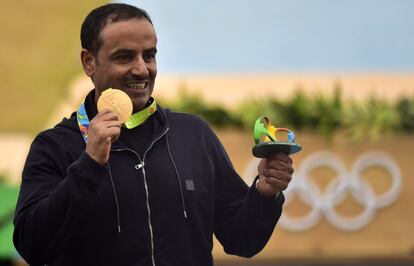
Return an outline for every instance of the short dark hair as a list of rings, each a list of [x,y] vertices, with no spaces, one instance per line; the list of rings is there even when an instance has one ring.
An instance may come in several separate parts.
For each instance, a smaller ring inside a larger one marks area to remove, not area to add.
[[[87,16],[82,24],[81,29],[80,37],[81,41],[81,46],[85,49],[96,55],[99,50],[102,43],[100,36],[102,29],[109,23],[127,20],[134,18],[141,19],[146,19],[152,24],[150,17],[146,11],[138,7],[122,3],[111,3],[99,7],[91,11]]]

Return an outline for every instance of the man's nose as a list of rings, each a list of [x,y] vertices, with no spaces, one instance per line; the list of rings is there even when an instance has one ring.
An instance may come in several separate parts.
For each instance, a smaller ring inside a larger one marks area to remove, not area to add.
[[[147,77],[149,74],[149,72],[146,64],[142,56],[137,56],[136,61],[135,59],[131,70],[131,72],[132,74],[140,77]]]

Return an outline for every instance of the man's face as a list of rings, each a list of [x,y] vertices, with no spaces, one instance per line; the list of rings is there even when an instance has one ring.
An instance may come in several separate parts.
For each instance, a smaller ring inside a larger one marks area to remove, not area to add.
[[[142,110],[150,97],[153,91],[157,71],[156,62],[156,51],[157,38],[153,26],[145,19],[132,19],[128,20],[110,23],[105,26],[100,34],[101,46],[96,55],[94,57],[89,51],[83,50],[81,56],[84,69],[87,75],[91,77],[95,87],[97,100],[102,92],[108,88],[120,89],[129,95],[133,103],[134,112]]]

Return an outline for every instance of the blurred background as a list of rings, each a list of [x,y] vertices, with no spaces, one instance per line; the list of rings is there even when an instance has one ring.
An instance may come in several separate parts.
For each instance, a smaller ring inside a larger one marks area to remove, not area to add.
[[[252,130],[255,119],[261,115],[268,115],[276,126],[287,127],[295,131],[297,142],[303,146],[303,151],[293,156],[295,167],[294,179],[288,191],[284,214],[266,248],[254,258],[248,260],[226,255],[217,241],[213,250],[217,265],[414,265],[414,195],[413,165],[414,135],[414,2],[407,0],[351,0],[345,1],[313,0],[261,0],[217,1],[199,2],[187,0],[132,1],[127,2],[146,9],[152,17],[158,38],[158,76],[154,94],[158,102],[175,110],[194,113],[208,120],[224,144],[236,168],[250,186],[258,161],[250,154],[253,143]],[[55,124],[75,110],[92,86],[81,70],[79,32],[82,21],[91,9],[108,1],[27,1],[3,2],[0,11],[0,79],[3,85],[0,90],[0,111],[7,118],[0,126],[0,265],[23,264],[12,244],[12,216],[18,193],[21,172],[31,141],[38,132]]]

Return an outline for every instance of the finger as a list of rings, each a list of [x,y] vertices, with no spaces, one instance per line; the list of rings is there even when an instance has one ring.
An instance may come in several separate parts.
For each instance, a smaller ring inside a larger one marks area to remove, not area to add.
[[[110,118],[109,120],[114,120],[112,115],[111,117],[110,113],[111,114],[112,114],[116,116],[118,116],[117,113],[116,113],[111,110],[107,108],[104,109],[96,114],[93,120],[103,120],[101,119],[108,120],[108,116]]]
[[[118,140],[119,136],[109,136],[106,141],[109,143],[112,143]]]
[[[120,128],[116,127],[111,127],[110,129],[109,127],[106,133],[108,137],[107,136],[107,141],[113,142],[115,141],[119,138],[120,132]]]
[[[271,160],[278,160],[288,163],[292,164],[292,160],[286,153],[282,152],[277,152],[279,153],[276,153],[269,158]]]
[[[289,172],[276,170],[274,169],[265,169],[262,175],[266,178],[275,178],[284,181],[290,182],[292,178],[292,176]]]
[[[114,135],[119,135],[121,130],[120,131],[120,127],[109,127],[107,130],[107,134],[109,135],[116,136]]]
[[[260,173],[260,169],[264,169],[267,168],[268,162],[268,160],[266,159],[261,159],[259,163],[258,168],[258,169]]]
[[[92,128],[101,127],[103,124],[104,123],[108,121],[114,121],[120,124],[121,124],[116,113],[114,113],[109,110],[107,111],[109,112],[104,112],[100,113],[93,118],[90,122],[90,127]]]
[[[100,120],[107,121],[115,121],[119,120],[118,114],[114,112],[110,111],[105,113],[100,116]]]
[[[262,159],[259,164],[258,167],[258,173],[261,174],[262,174],[265,169],[273,169],[289,173],[291,176],[294,172],[294,169],[292,165],[284,162],[283,161],[266,159]]]
[[[100,117],[108,113],[112,112],[110,109],[106,108],[97,113],[95,117]]]
[[[96,134],[106,138],[111,132],[110,130],[115,130],[119,132],[120,132],[122,126],[120,122],[116,120],[104,121],[98,121],[91,122],[90,127],[90,131]]]
[[[281,161],[276,160],[272,160],[266,165],[268,166],[264,168],[267,169],[274,169],[282,171],[286,171],[290,173],[291,174],[293,174],[294,170],[291,164]]]
[[[116,120],[117,121],[110,120],[112,121],[105,121],[102,123],[104,127],[105,126],[107,128],[115,127],[117,128],[121,128],[122,125],[121,125],[120,121]]]
[[[107,132],[108,129],[115,128],[119,130],[120,132],[121,127],[121,123],[118,121],[117,120],[113,121],[98,121],[100,120],[91,122],[90,127],[90,134],[93,135],[99,135],[105,138],[106,138],[108,133]]]
[[[269,177],[271,178],[266,178],[264,179],[266,183],[270,185],[278,191],[284,191],[288,186],[288,182],[283,180],[275,179],[277,178],[273,178]]]

